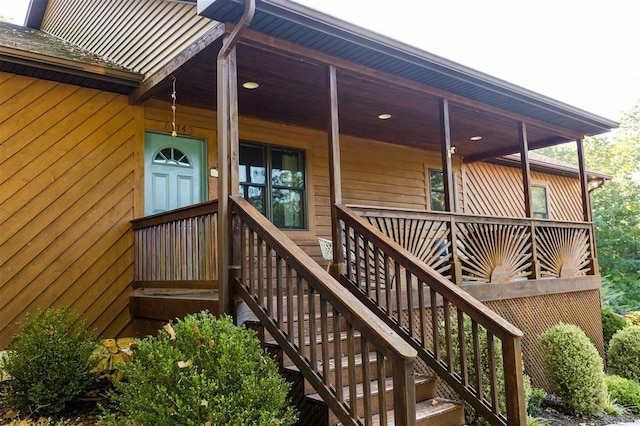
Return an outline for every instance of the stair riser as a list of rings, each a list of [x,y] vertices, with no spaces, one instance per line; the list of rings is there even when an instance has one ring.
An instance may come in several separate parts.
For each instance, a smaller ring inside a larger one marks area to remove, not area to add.
[[[430,380],[428,381],[424,381],[416,384],[416,401],[420,401],[433,398],[436,396],[437,389],[435,380]],[[394,408],[394,400],[393,389],[387,389],[385,392],[385,406],[384,410],[386,411]],[[376,414],[380,412],[380,410],[377,390],[372,392],[371,403],[371,413]],[[364,412],[364,397],[360,395],[357,399],[357,412],[362,416]],[[332,421],[338,422],[338,420],[333,413],[330,413],[330,424],[336,424]]]

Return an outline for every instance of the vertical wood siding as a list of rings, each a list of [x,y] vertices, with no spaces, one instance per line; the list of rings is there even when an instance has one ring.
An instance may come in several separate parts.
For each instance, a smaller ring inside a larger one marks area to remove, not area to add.
[[[463,211],[467,214],[514,217],[524,217],[524,199],[522,185],[522,176],[519,169],[515,168],[479,162],[464,165],[465,183],[464,194],[465,210]],[[532,184],[541,184],[547,187],[549,211],[549,219],[558,220],[578,221],[582,220],[579,180],[575,179],[536,172],[532,172]]]
[[[216,22],[196,15],[196,5],[156,0],[129,0],[97,1],[75,0],[50,0],[41,28],[44,31],[61,38],[130,69],[148,76],[165,64],[198,37],[217,24]]]
[[[126,332],[129,324],[128,300],[133,272],[133,242],[129,221],[133,218],[134,198],[134,113],[125,96],[0,72],[0,120],[2,127],[0,140],[0,347],[6,347],[16,329],[15,322],[21,320],[26,312],[53,305],[66,305],[87,314],[92,326],[102,335],[112,337]]]

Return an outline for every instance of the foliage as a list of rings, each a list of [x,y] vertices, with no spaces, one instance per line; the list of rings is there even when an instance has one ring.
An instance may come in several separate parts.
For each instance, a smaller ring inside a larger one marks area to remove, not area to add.
[[[568,412],[579,415],[596,415],[602,413],[607,396],[606,388],[604,381],[603,362],[595,347],[582,330],[578,327],[571,324],[560,323],[546,330],[540,337],[540,341],[543,351],[543,358],[546,375],[550,382],[554,393],[561,398],[563,405]]]
[[[640,381],[640,326],[629,326],[618,331],[612,338],[609,345],[608,358],[608,363],[612,372],[626,378]]]
[[[19,332],[14,336],[1,367],[9,374],[11,390],[10,401],[18,408],[27,412],[48,415],[63,411],[72,400],[95,383],[96,374],[92,372],[97,362],[91,355],[97,346],[97,338],[87,330],[87,321],[83,316],[68,308],[50,308],[43,312],[38,310],[34,316],[28,313],[20,326]]]
[[[158,337],[149,337],[139,342],[133,353],[134,362],[118,364],[124,376],[124,380],[114,383],[114,390],[109,393],[115,409],[119,411],[126,420],[123,424],[158,425],[190,424],[235,425],[278,425],[293,424],[296,419],[293,409],[288,406],[287,396],[291,386],[278,374],[277,364],[260,348],[259,342],[252,331],[235,326],[229,316],[218,320],[210,313],[202,312],[185,317],[159,331]],[[120,418],[116,415],[106,413],[106,424],[120,424]]]
[[[605,378],[605,382],[607,386],[608,392],[612,400],[614,400],[619,404],[628,409],[637,413],[640,412],[640,383],[636,381],[628,379],[615,375],[607,375]]]
[[[619,300],[629,305],[631,309],[640,310],[640,233],[640,148],[640,101],[629,112],[623,115],[618,129],[610,135],[602,137],[587,138],[584,142],[585,159],[588,169],[611,174],[613,179],[592,193],[592,203],[596,236],[601,274],[607,276],[611,287],[623,292],[625,297]],[[575,144],[546,148],[538,152],[577,165]],[[613,306],[619,313],[624,310]]]
[[[480,349],[481,371],[484,396],[489,400],[490,390],[488,347],[486,330],[478,326],[478,341]],[[494,343],[496,382],[498,392],[500,413],[506,413],[505,389],[502,350],[499,340],[495,338]],[[533,388],[529,377],[524,375],[525,402],[528,414],[532,416],[541,413],[540,405],[546,394],[543,390]],[[467,357],[472,357],[474,352],[473,344],[472,321],[465,315],[464,326],[464,335]],[[475,410],[472,406],[465,402],[464,407],[466,424],[483,425],[488,424]],[[458,339],[454,338],[452,342],[453,362],[457,369],[460,364],[460,353]],[[444,350],[446,343],[444,324],[441,324],[439,331],[439,346]],[[467,369],[469,383],[475,383],[477,375],[475,369],[468,363]],[[451,324],[452,336],[458,336],[458,322],[452,319]],[[446,351],[443,352],[443,360],[447,361]],[[541,399],[539,391],[543,393]],[[534,412],[529,412],[530,407]]]
[[[623,316],[619,315],[611,308],[604,308],[601,312],[602,323],[603,329],[603,334],[605,350],[608,350],[609,341],[617,331],[627,326],[627,322]]]
[[[640,326],[640,311],[629,311],[631,312],[627,312],[624,316],[628,324],[631,325]]]
[[[530,380],[527,375],[524,381],[524,385],[526,398],[526,407],[527,415],[531,417],[535,417],[539,416],[542,412],[542,404],[547,394],[543,389],[532,387]]]

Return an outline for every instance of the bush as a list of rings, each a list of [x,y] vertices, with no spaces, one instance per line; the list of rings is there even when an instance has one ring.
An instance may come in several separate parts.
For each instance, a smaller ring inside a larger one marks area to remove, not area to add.
[[[640,383],[633,380],[628,379],[615,375],[607,375],[605,378],[605,382],[611,399],[626,408],[637,413],[640,412]]]
[[[277,425],[293,424],[296,419],[293,409],[288,406],[287,396],[291,386],[279,375],[275,362],[260,348],[260,344],[254,333],[244,328],[236,327],[228,316],[219,320],[209,313],[203,312],[188,316],[160,331],[158,337],[149,337],[139,342],[133,353],[134,362],[118,365],[125,379],[115,383],[110,395],[114,408],[122,414],[124,424],[158,425],[191,424]],[[118,424],[120,417],[107,413],[106,423]]]
[[[1,366],[10,377],[11,392],[9,396],[10,402],[19,409],[43,415],[50,415],[63,411],[72,400],[95,383],[96,374],[92,372],[97,362],[91,355],[97,346],[97,338],[87,330],[87,320],[69,308],[50,308],[42,313],[39,309],[35,315],[28,313],[20,326],[19,332],[14,336],[6,356]]]
[[[545,372],[556,395],[560,397],[565,408],[570,413],[580,415],[596,415],[602,413],[607,396],[606,386],[604,382],[603,362],[596,349],[592,343],[580,328],[574,325],[561,323],[552,327],[540,336],[540,342],[542,346]]]
[[[608,358],[609,366],[612,372],[626,378],[640,381],[640,326],[629,326],[619,331],[611,338],[609,347]]]
[[[536,388],[532,386],[529,377],[525,375],[524,385],[527,415],[534,418],[538,416],[542,413],[542,403],[547,395],[547,393],[542,389]]]
[[[628,311],[624,316],[628,324],[631,325],[640,326],[640,311]]]
[[[605,351],[609,350],[608,349],[609,341],[617,331],[627,326],[627,322],[623,316],[619,315],[611,308],[604,308],[601,312],[602,323],[603,329],[603,334]]]

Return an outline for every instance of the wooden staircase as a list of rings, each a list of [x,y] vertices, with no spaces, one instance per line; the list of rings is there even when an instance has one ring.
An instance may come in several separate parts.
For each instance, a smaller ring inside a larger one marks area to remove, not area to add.
[[[329,383],[335,387],[336,367],[341,370],[339,376],[342,383],[347,383],[352,379],[358,383],[352,396],[348,386],[343,386],[340,391],[345,397],[345,401],[359,413],[365,413],[365,404],[369,404],[374,414],[371,425],[394,425],[392,365],[388,362],[379,368],[376,354],[372,352],[362,353],[360,333],[354,333],[352,345],[350,344],[347,333],[340,333],[337,343],[334,334],[329,334],[327,342],[331,345],[339,345],[343,356],[338,360],[331,358],[328,363],[329,375]],[[303,373],[285,353],[245,304],[241,304],[238,310],[238,318],[248,327],[256,331],[264,347],[279,365],[281,373],[292,385],[291,399],[297,407],[300,414],[299,425],[339,425],[340,421],[323,400],[321,396],[304,377]],[[465,423],[462,403],[437,397],[437,378],[415,372],[416,425],[450,426],[461,425]],[[350,345],[354,352],[355,366],[351,372],[347,366]],[[311,353],[312,338],[305,336],[305,353]],[[321,336],[319,330],[314,343],[318,352],[322,350]],[[366,399],[364,389],[368,386],[370,390],[370,400]],[[299,319],[295,316],[293,330],[298,330]],[[368,376],[365,370],[371,372],[369,383],[363,382],[363,378]],[[304,329],[308,326],[309,318],[304,316]],[[318,370],[323,371],[324,366],[318,360]],[[305,313],[308,302],[304,296]],[[378,374],[383,374],[383,380],[378,380]],[[379,398],[381,392],[385,393],[385,398]],[[379,383],[384,384],[384,389],[380,389]],[[384,410],[379,408],[383,400]],[[365,425],[364,418],[359,420]],[[350,402],[356,400],[355,406]],[[321,319],[317,317],[318,324]]]

